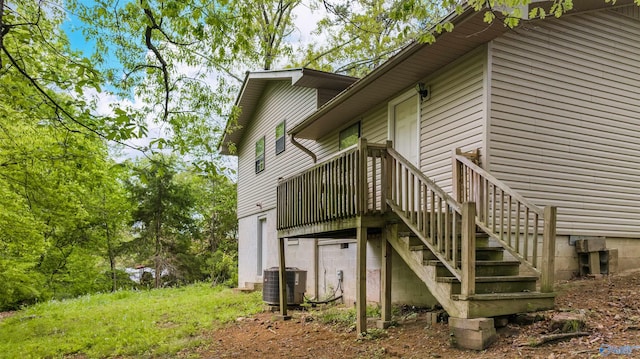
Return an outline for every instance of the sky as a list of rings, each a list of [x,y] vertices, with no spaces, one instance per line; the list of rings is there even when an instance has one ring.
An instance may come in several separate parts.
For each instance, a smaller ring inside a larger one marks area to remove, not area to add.
[[[303,0],[301,5],[297,6],[294,11],[296,29],[287,40],[296,48],[303,48],[312,41],[315,42],[322,41],[322,37],[311,33],[315,29],[317,22],[325,15],[322,9],[312,11],[309,5],[312,0]],[[80,51],[87,57],[91,56],[95,48],[95,41],[85,39],[81,31],[83,24],[80,18],[72,14],[68,14],[68,19],[62,26],[69,39],[72,49]],[[113,115],[111,105],[118,103],[125,103],[139,108],[143,106],[136,97],[125,99],[119,98],[106,92],[98,93],[94,91],[88,91],[87,96],[95,99],[97,104],[95,110],[98,115]],[[161,136],[163,129],[159,126],[149,121],[148,125],[149,129],[149,138],[130,140],[128,144],[134,146],[147,146],[151,138]],[[142,154],[136,151],[124,149],[124,157],[131,158],[138,157]],[[112,63],[117,61],[114,55],[106,55],[107,62]],[[86,5],[91,5],[96,2],[93,0],[81,0]],[[239,73],[243,73],[248,70],[257,70],[255,69],[240,69]],[[191,70],[185,66],[185,73]],[[106,90],[110,90],[107,86]]]
[[[311,0],[304,0],[301,5],[297,6],[293,12],[296,20],[295,25],[297,30],[292,34],[288,40],[296,47],[303,47],[313,41],[322,41],[322,36],[312,34],[316,27],[317,22],[323,17],[325,13],[323,9],[311,10],[310,6]],[[80,18],[72,14],[68,14],[68,20],[62,26],[70,41],[72,48],[83,52],[86,56],[90,56],[95,48],[95,41],[86,39],[81,31],[83,24]],[[89,5],[95,4],[95,0],[81,0],[82,4]],[[114,61],[116,57],[112,57]]]

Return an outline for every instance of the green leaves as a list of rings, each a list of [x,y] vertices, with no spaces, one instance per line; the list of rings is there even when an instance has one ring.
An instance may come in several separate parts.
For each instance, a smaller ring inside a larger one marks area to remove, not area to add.
[[[435,36],[427,31],[448,11],[437,2],[422,0],[401,0],[397,1],[377,0],[360,0],[353,2],[336,0],[322,2],[329,15],[318,24],[318,31],[328,35],[329,39],[327,45],[311,45],[302,59],[295,59],[297,64],[361,77],[378,66],[404,46],[414,40],[425,42],[434,42]],[[437,25],[436,32],[452,30],[451,24]]]

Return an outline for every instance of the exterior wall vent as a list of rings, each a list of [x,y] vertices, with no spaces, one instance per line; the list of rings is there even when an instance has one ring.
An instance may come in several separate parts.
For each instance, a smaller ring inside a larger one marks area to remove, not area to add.
[[[304,299],[304,294],[306,287],[306,278],[307,272],[294,267],[286,267],[286,274],[287,300],[288,305],[299,305],[303,303]],[[272,268],[265,269],[263,275],[263,301],[270,305],[279,305],[279,267],[270,267]]]

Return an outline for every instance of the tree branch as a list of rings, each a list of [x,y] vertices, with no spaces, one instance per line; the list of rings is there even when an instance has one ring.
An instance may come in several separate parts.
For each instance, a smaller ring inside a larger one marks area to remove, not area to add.
[[[147,7],[143,9],[146,16],[150,21],[152,26],[146,26],[145,33],[145,41],[147,48],[153,52],[156,58],[160,63],[163,77],[164,91],[165,91],[164,98],[164,108],[162,118],[163,122],[168,122],[170,92],[169,83],[168,65],[160,52],[152,42],[152,30],[160,30],[160,28],[156,21],[154,16],[149,8]]]
[[[329,54],[353,42],[358,38],[356,36],[348,41],[337,45],[317,55],[313,58],[303,65],[303,67],[307,67],[308,66],[312,63]]]
[[[26,72],[26,70],[20,67],[15,59],[9,51],[3,46],[0,48],[7,57],[11,63],[17,70],[36,90],[38,92],[53,106],[56,111],[60,111],[62,113],[69,119],[76,124],[94,134],[100,138],[117,143],[124,146],[144,153],[140,148],[135,147],[118,140],[110,139],[100,132],[76,119],[73,115],[64,108],[53,98],[45,90],[37,81]]]

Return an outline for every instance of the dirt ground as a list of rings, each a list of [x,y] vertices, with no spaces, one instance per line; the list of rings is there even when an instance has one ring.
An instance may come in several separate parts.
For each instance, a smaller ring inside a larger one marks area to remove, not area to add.
[[[593,279],[578,279],[559,284],[555,310],[536,313],[540,320],[531,324],[515,323],[515,317],[504,327],[497,330],[497,341],[486,350],[481,352],[452,348],[448,326],[444,323],[428,325],[425,311],[411,311],[397,317],[397,326],[382,331],[374,331],[374,338],[358,339],[352,327],[321,324],[310,312],[294,310],[290,321],[279,321],[273,313],[263,313],[251,318],[242,318],[231,324],[210,334],[210,341],[199,348],[183,354],[207,358],[442,358],[584,358],[607,356],[613,358],[640,358],[640,271],[626,274]],[[560,329],[552,329],[552,316],[561,313],[584,314],[586,326],[582,331],[587,335],[538,345],[533,344],[548,335],[558,333]]]

